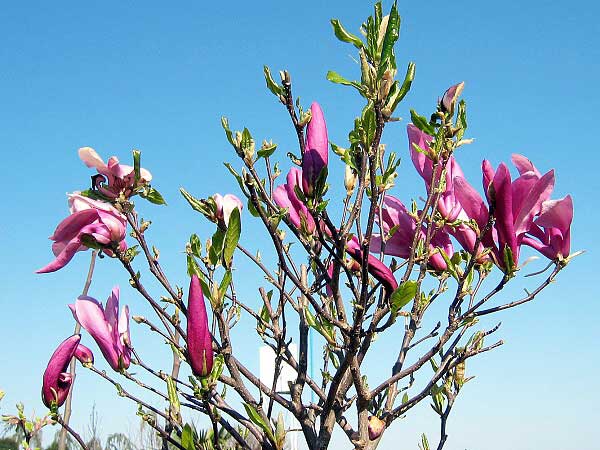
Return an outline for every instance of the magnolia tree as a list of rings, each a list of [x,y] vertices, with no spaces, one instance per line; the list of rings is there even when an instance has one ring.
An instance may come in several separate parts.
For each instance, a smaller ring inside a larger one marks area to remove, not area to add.
[[[75,333],[58,345],[43,376],[42,398],[53,418],[86,449],[83,439],[69,426],[70,396],[77,360],[138,406],[138,414],[158,432],[164,449],[200,449],[208,445],[189,423],[192,412],[204,413],[211,423],[209,444],[215,448],[284,449],[288,433],[300,433],[309,449],[329,449],[334,429],[339,428],[355,449],[375,449],[392,423],[423,401],[429,401],[440,421],[439,450],[447,440],[446,421],[465,383],[470,380],[465,361],[503,344],[492,337],[499,327],[483,328],[478,319],[532,301],[570,261],[570,227],[573,215],[572,198],[551,199],[556,174],[551,170],[542,174],[526,156],[511,155],[516,175],[503,162],[495,169],[487,160],[482,163],[483,186],[467,181],[459,165],[460,147],[467,145],[467,112],[462,83],[451,86],[424,117],[411,109],[407,152],[424,185],[407,204],[393,195],[399,160],[382,142],[383,133],[410,88],[416,69],[411,62],[399,81],[394,47],[399,36],[400,18],[395,3],[387,16],[379,2],[360,29],[362,38],[347,31],[338,20],[331,20],[335,37],[357,49],[361,80],[351,82],[333,71],[326,74],[329,81],[354,88],[365,101],[346,142],[337,145],[329,140],[324,113],[316,101],[307,110],[294,98],[290,74],[282,70],[279,82],[265,66],[266,85],[288,114],[298,139],[297,155],[278,153],[276,144],[265,141],[258,149],[249,130],[232,132],[225,118],[221,119],[226,138],[239,160],[226,166],[239,184],[238,193],[199,198],[182,188],[181,192],[192,208],[214,224],[215,232],[206,242],[194,233],[185,245],[190,289],[177,288],[164,273],[156,246],[145,238],[150,222],[140,219],[137,198],[164,204],[149,171],[140,167],[140,152],[133,151],[133,165],[123,165],[114,155],[106,163],[92,148],[81,148],[78,154],[87,167],[95,170],[91,189],[69,194],[70,215],[59,224],[51,238],[55,260],[37,272],[50,273],[79,258],[76,253],[91,249],[92,259],[84,292],[70,307],[77,325]],[[131,285],[156,313],[154,317],[131,316],[141,329],[134,334],[170,344],[173,357],[162,366],[147,365],[130,337],[130,312],[127,305],[119,311],[119,287],[106,286],[106,305],[87,295],[96,255],[107,255],[102,264],[119,264],[129,275]],[[256,324],[256,333],[275,355],[272,382],[267,383],[247,367],[257,358],[240,355],[231,331],[242,320]],[[519,274],[521,247],[529,246],[548,260],[547,268],[533,275],[540,279],[523,297],[507,303],[494,302],[496,295]],[[378,335],[392,334],[397,345],[389,359],[378,358],[379,364],[390,369],[385,377],[368,376],[363,364]],[[274,260],[265,260],[245,247],[242,223],[251,220],[261,224],[274,251]],[[257,293],[236,291],[235,269],[238,259],[247,258],[265,279]],[[327,176],[332,164],[345,167],[342,196],[329,195],[329,185],[343,181]],[[324,353],[316,370],[309,370],[309,334]],[[92,350],[81,343],[80,326],[93,339],[104,360],[96,366]],[[151,292],[139,276],[144,265],[159,284],[158,292]],[[276,387],[284,366],[293,373],[283,390]],[[181,376],[181,364],[190,365],[192,377]],[[290,423],[283,420],[282,410],[295,419]],[[420,446],[430,448],[425,436]]]

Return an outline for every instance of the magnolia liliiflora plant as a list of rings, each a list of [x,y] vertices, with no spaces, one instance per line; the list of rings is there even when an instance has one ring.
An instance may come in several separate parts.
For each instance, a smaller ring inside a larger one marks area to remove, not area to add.
[[[156,430],[167,448],[200,449],[199,436],[189,424],[191,412],[207,415],[216,449],[225,433],[238,448],[282,449],[291,426],[298,429],[310,449],[328,449],[334,429],[338,426],[355,449],[374,449],[392,423],[428,398],[440,422],[439,450],[446,441],[446,420],[465,383],[471,379],[466,360],[503,344],[491,338],[498,328],[482,329],[477,319],[532,301],[571,260],[570,229],[573,213],[572,198],[552,199],[555,172],[542,173],[525,156],[513,155],[516,177],[504,163],[495,168],[483,161],[481,190],[467,180],[457,161],[467,143],[467,112],[462,83],[450,86],[425,117],[411,109],[407,144],[393,142],[394,147],[403,147],[425,185],[405,204],[394,190],[399,159],[382,144],[383,130],[398,119],[393,115],[411,87],[416,67],[410,62],[403,79],[398,81],[395,48],[401,22],[395,3],[385,17],[378,2],[373,13],[361,27],[362,38],[347,31],[338,20],[331,20],[336,37],[357,49],[361,80],[350,81],[331,71],[327,79],[356,89],[366,103],[349,133],[347,144],[335,145],[328,134],[323,109],[315,101],[307,110],[293,97],[290,73],[282,70],[279,82],[264,68],[267,87],[284,106],[297,136],[297,155],[284,156],[270,140],[257,147],[250,131],[232,132],[226,119],[221,120],[227,139],[240,159],[237,164],[225,164],[240,186],[236,194],[198,198],[181,188],[188,203],[216,226],[205,247],[194,233],[186,244],[189,291],[170,282],[160,264],[158,249],[145,238],[150,222],[140,219],[136,196],[164,205],[163,197],[150,185],[151,173],[140,167],[140,153],[134,150],[132,167],[124,165],[114,156],[105,163],[91,147],[78,152],[85,165],[96,170],[90,190],[69,194],[70,213],[51,236],[56,259],[38,272],[52,272],[65,266],[83,250],[109,256],[129,273],[131,285],[155,311],[156,318],[132,316],[152,336],[171,345],[173,358],[160,367],[147,365],[135,347],[141,331],[131,340],[128,306],[119,313],[119,288],[113,288],[105,305],[85,294],[70,306],[75,319],[95,341],[111,371],[96,368],[91,351],[82,345],[79,333],[65,339],[52,356],[43,377],[42,399],[55,419],[68,426],[58,410],[66,400],[75,376],[69,365],[73,358],[116,387],[118,394],[138,404],[138,414]],[[275,352],[274,384],[267,384],[246,366],[256,355],[241,355],[230,331],[241,321],[252,321],[261,340]],[[524,245],[548,259],[547,268],[534,274],[542,279],[521,298],[496,302],[496,295],[520,273]],[[241,219],[261,224],[276,256],[271,262],[246,249]],[[234,282],[237,258],[248,258],[264,278],[264,286],[253,294]],[[376,359],[389,374],[372,374],[363,362],[382,334],[393,335],[395,357]],[[324,357],[309,371],[309,336],[311,332]],[[160,284],[158,292],[150,292],[140,276],[143,264]],[[335,165],[343,169],[343,196],[330,195],[329,186],[341,182],[330,168]],[[294,372],[283,392],[275,382],[285,365]],[[434,302],[445,311],[442,317],[431,316]],[[295,418],[295,426],[282,420],[285,409]],[[189,364],[192,376],[182,376],[181,364]],[[135,242],[125,243],[129,233]]]

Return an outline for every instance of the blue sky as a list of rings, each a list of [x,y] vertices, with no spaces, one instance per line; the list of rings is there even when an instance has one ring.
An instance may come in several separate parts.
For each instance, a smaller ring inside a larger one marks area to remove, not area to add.
[[[33,275],[33,271],[51,260],[49,236],[66,213],[65,192],[87,187],[91,173],[80,163],[75,150],[90,145],[105,157],[115,154],[125,161],[134,147],[143,151],[143,166],[152,170],[156,186],[169,201],[167,209],[141,204],[142,215],[154,220],[149,235],[159,248],[166,271],[180,286],[186,283],[182,252],[186,238],[195,231],[205,240],[212,230],[177,195],[180,185],[199,196],[236,191],[236,185],[220,162],[236,160],[221,131],[219,116],[227,115],[234,130],[247,126],[258,140],[269,137],[280,144],[282,166],[287,167],[283,151],[294,150],[294,135],[282,108],[264,87],[262,64],[289,70],[304,106],[317,99],[325,112],[331,140],[342,145],[362,102],[352,91],[329,83],[324,74],[331,69],[351,78],[359,76],[352,47],[338,42],[332,35],[329,19],[336,16],[353,32],[371,10],[370,2],[334,0],[327,2],[306,1],[292,5],[271,1],[243,2],[181,2],[168,6],[163,2],[86,4],[79,2],[14,2],[4,5],[0,18],[0,145],[5,169],[0,181],[5,207],[0,219],[2,307],[0,387],[8,392],[1,409],[6,413],[18,399],[41,414],[43,409],[39,396],[41,374],[56,344],[70,334],[74,323],[66,307],[81,291],[89,254],[78,254],[71,265],[54,275]],[[400,68],[412,59],[417,67],[413,89],[397,113],[407,119],[410,107],[428,115],[446,87],[464,79],[469,113],[469,135],[477,140],[460,151],[459,160],[469,178],[480,180],[479,165],[484,157],[496,164],[518,151],[530,157],[542,171],[557,169],[556,198],[572,192],[574,199],[573,249],[587,249],[534,303],[499,316],[504,347],[473,362],[468,368],[478,377],[464,388],[450,422],[448,449],[533,449],[598,448],[591,429],[599,422],[596,376],[599,370],[600,310],[596,285],[597,232],[598,154],[595,138],[600,100],[596,85],[600,75],[599,9],[595,2],[508,2],[400,2],[399,9],[403,19],[397,55]],[[132,407],[90,374],[83,371],[77,381],[74,424],[84,426],[92,404],[96,403],[105,433],[136,426]],[[406,154],[405,122],[389,126],[383,140],[404,158],[394,194],[406,200],[424,193]],[[105,259],[99,264],[90,293],[104,301],[114,283],[122,285],[122,298],[136,314],[146,310],[114,263]],[[437,437],[437,421],[426,404],[394,427],[398,442],[415,449],[421,431]],[[133,338],[150,360],[160,363],[167,354],[160,341],[143,340],[145,331],[134,329]],[[252,300],[256,291],[256,274],[249,265],[239,262],[237,286]],[[267,242],[247,214],[244,223],[246,245],[268,254]],[[374,378],[383,377],[389,369],[378,360],[371,362]],[[499,301],[519,296],[520,286],[500,295]],[[253,342],[239,344],[241,352],[256,352]],[[393,339],[381,343],[382,350],[394,352]],[[340,167],[334,168],[331,177],[341,180]],[[241,339],[252,325],[236,331]],[[395,448],[392,436],[382,448]]]

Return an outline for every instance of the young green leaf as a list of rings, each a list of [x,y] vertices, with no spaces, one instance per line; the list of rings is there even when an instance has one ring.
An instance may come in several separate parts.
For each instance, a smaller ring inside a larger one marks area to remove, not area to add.
[[[248,415],[250,420],[261,428],[268,436],[272,440],[274,440],[273,432],[269,424],[264,420],[253,406],[247,403],[243,403],[245,409]]]
[[[283,88],[276,83],[273,78],[270,71],[269,67],[265,65],[263,69],[267,87],[274,95],[279,96],[283,94]]]
[[[435,135],[435,130],[431,124],[427,120],[425,117],[421,116],[415,111],[412,109],[410,110],[411,118],[413,124],[422,131],[430,135]]]
[[[140,195],[144,198],[154,204],[161,205],[166,205],[166,202],[163,197],[159,192],[159,191],[153,188],[148,188],[148,190],[142,194]]]
[[[183,447],[187,450],[196,450],[196,448],[194,442],[193,431],[190,425],[186,424],[182,430],[181,445]]]
[[[331,19],[331,23],[333,27],[335,36],[342,42],[350,43],[359,49],[363,47],[363,43],[360,38],[348,32],[343,26],[338,19]]]
[[[382,47],[378,76],[380,78],[387,69],[396,69],[396,63],[393,49],[395,44],[399,37],[400,21],[400,17],[397,8],[396,0],[394,2],[390,11],[388,22]]]
[[[238,208],[234,208],[231,213],[226,233],[225,234],[225,244],[223,253],[223,257],[225,262],[225,267],[230,267],[231,262],[234,252],[239,240],[241,232],[241,224],[240,213]]]
[[[392,294],[389,301],[391,310],[394,315],[399,311],[415,297],[417,290],[417,282],[412,280],[408,280],[400,285]]]

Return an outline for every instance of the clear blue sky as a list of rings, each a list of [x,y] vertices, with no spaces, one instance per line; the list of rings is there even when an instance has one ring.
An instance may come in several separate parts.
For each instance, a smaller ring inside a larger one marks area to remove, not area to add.
[[[273,1],[239,2],[141,2],[134,6],[128,2],[6,2],[0,14],[0,145],[4,169],[0,182],[4,206],[0,221],[2,304],[0,387],[8,392],[1,409],[6,413],[18,399],[41,413],[43,409],[39,396],[41,375],[55,344],[70,334],[74,323],[66,307],[82,288],[89,254],[78,254],[72,264],[54,275],[32,274],[51,259],[49,236],[66,213],[65,192],[86,187],[91,173],[78,160],[76,148],[92,145],[104,158],[114,154],[127,161],[132,148],[142,149],[144,163],[170,205],[165,209],[142,204],[143,215],[155,221],[149,235],[161,250],[162,261],[175,283],[186,284],[182,248],[191,231],[207,238],[211,229],[192,212],[178,194],[179,185],[200,196],[237,191],[220,161],[235,159],[220,129],[219,116],[226,114],[235,130],[247,125],[258,140],[273,138],[283,151],[294,150],[294,136],[282,108],[264,87],[262,64],[289,69],[304,106],[317,99],[324,109],[331,141],[343,144],[362,101],[351,91],[325,81],[325,74],[330,68],[350,77],[358,77],[353,48],[338,42],[332,35],[328,19],[338,17],[353,31],[371,11],[371,2],[340,0],[321,2],[309,0],[292,4]],[[478,183],[480,161],[486,156],[496,164],[518,151],[530,157],[541,170],[557,169],[556,197],[571,192],[574,198],[573,249],[587,249],[588,253],[574,262],[534,303],[500,316],[506,346],[469,364],[468,373],[478,377],[463,390],[450,421],[448,449],[505,450],[599,448],[593,432],[599,422],[597,376],[600,370],[600,304],[597,289],[599,156],[596,141],[600,70],[599,6],[590,0],[571,3],[509,0],[502,2],[401,2],[399,7],[403,20],[397,54],[400,67],[411,59],[418,65],[412,91],[397,112],[406,118],[410,107],[427,114],[446,87],[464,79],[469,110],[469,135],[477,140],[459,156],[465,172]],[[134,408],[114,395],[114,390],[83,371],[76,385],[75,426],[85,425],[92,403],[97,403],[104,433],[135,427]],[[434,440],[438,425],[433,412],[425,405],[395,426],[396,444],[390,436],[383,448],[417,448],[417,436],[425,430]],[[104,301],[114,283],[122,285],[122,298],[136,315],[147,311],[112,261],[102,260],[99,265],[90,294]],[[406,200],[423,192],[406,155],[405,123],[390,126],[383,139],[404,158],[395,193]],[[166,353],[159,341],[141,343],[145,331],[133,329],[133,341],[149,359],[160,363]],[[255,296],[256,273],[240,261],[237,285],[251,302]],[[246,242],[251,249],[268,247],[247,213],[244,226]],[[378,360],[372,362],[373,384],[390,370]],[[515,287],[498,297],[507,301],[520,293]],[[393,353],[394,339],[381,343],[383,351]],[[254,344],[241,343],[240,350],[252,355]],[[254,326],[238,331],[238,338]],[[83,341],[96,348],[88,336]]]

